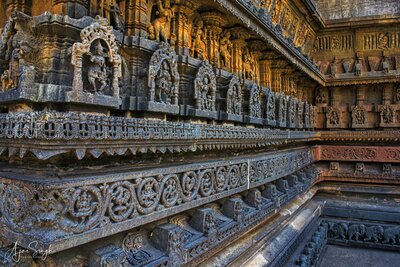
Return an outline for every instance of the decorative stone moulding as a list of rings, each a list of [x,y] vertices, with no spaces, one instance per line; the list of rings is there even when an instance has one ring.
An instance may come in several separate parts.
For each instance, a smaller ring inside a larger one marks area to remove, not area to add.
[[[268,183],[265,187],[255,188],[248,190],[229,198],[225,198],[222,205],[215,202],[193,210],[191,214],[180,214],[172,217],[166,222],[155,227],[152,232],[142,229],[133,230],[118,239],[120,245],[107,245],[92,252],[92,258],[96,263],[103,262],[111,262],[117,266],[123,264],[129,264],[133,266],[143,265],[152,266],[161,264],[170,265],[197,265],[201,263],[205,254],[214,248],[221,246],[231,239],[244,233],[282,209],[291,199],[304,193],[317,180],[318,176],[311,167],[292,174],[293,177],[301,177],[297,184],[303,187],[291,185],[288,187],[294,192],[294,196],[289,197],[288,193],[279,191],[273,183]],[[266,193],[270,187],[276,189],[273,194]],[[282,202],[276,196],[280,194]],[[277,181],[289,179],[285,177]]]
[[[239,79],[236,75],[233,75],[229,82],[228,88],[226,94],[226,107],[225,111],[219,111],[219,116],[220,120],[232,121],[241,122],[243,121],[242,106],[243,97],[242,96],[242,85]]]
[[[320,145],[320,160],[339,161],[354,161],[375,162],[400,163],[400,148],[396,147],[392,147],[384,146],[386,147],[372,146],[338,146]]]
[[[43,180],[32,177],[26,180],[0,178],[0,226],[1,235],[10,240],[18,240],[22,247],[27,247],[31,241],[37,241],[43,248],[51,245],[52,251],[60,251],[95,239],[131,229],[138,226],[234,194],[275,180],[288,175],[307,166],[316,160],[316,148],[299,148],[249,157],[242,157],[225,160],[175,166],[137,171],[108,173],[85,178],[77,177],[69,180],[49,179]]]
[[[216,94],[217,86],[216,77],[212,65],[207,61],[203,61],[202,65],[199,68],[194,81],[194,107],[187,107],[187,114],[190,116],[206,118],[214,119],[218,119],[218,113],[216,109]]]
[[[119,50],[112,27],[108,25],[107,19],[97,16],[95,21],[89,26],[83,29],[80,34],[81,42],[75,43],[72,48],[71,63],[74,67],[72,90],[66,92],[66,101],[70,102],[90,104],[101,106],[112,107],[118,108],[120,104],[120,97],[119,99],[120,88],[119,81],[122,75],[121,64],[121,58],[119,54]]]
[[[264,124],[264,119],[262,118],[261,101],[261,88],[256,84],[252,82],[247,85],[249,92],[248,111],[248,115],[244,115],[244,120],[246,123],[259,124]]]
[[[177,56],[173,48],[169,47],[168,43],[162,42],[159,46],[158,50],[155,51],[150,59],[148,74],[148,89],[149,87],[148,101],[141,102],[137,105],[139,110],[143,110],[174,114],[178,114],[179,112],[178,98],[179,94],[179,83],[180,77],[178,71]]]

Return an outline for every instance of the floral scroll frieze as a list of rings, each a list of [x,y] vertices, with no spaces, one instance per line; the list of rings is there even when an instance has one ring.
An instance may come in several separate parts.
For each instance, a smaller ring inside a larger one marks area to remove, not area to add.
[[[383,147],[361,146],[355,146],[351,147],[347,146],[324,146],[326,145],[320,147],[320,160],[341,161],[354,161],[377,162],[387,162],[396,163],[400,162],[400,148],[394,147]]]
[[[27,234],[41,239],[44,243],[85,233],[89,235],[78,237],[79,242],[88,242],[87,238],[95,238],[92,231],[100,227],[116,232],[123,231],[142,224],[200,205],[207,203],[211,200],[219,199],[274,180],[292,173],[314,162],[316,153],[315,148],[303,148],[250,158],[238,158],[225,161],[211,162],[168,167],[163,169],[134,172],[114,175],[108,174],[90,181],[78,182],[54,182],[50,184],[30,183],[19,181],[2,179],[0,183],[0,224],[7,229],[6,235]],[[35,235],[43,228],[47,229],[46,241]]]

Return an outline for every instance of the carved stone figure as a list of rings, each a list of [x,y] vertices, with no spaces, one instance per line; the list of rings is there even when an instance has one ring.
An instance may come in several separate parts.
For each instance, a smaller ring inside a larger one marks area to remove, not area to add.
[[[389,62],[387,57],[383,56],[382,67],[382,72],[384,73],[388,73],[389,71],[389,66],[390,68],[389,63]]]
[[[93,43],[93,52],[88,52],[90,59],[91,64],[89,65],[88,74],[88,81],[92,88],[93,92],[100,94],[105,94],[105,88],[109,85],[110,81],[110,74],[108,69],[106,65],[108,58],[107,52],[103,46],[100,40],[95,40]]]
[[[260,89],[257,85],[253,83],[251,86],[250,90],[249,109],[249,116],[259,118],[261,118],[261,108],[260,93]]]
[[[353,125],[364,125],[366,124],[365,109],[361,106],[357,105],[359,106],[355,106],[352,111],[352,117]]]
[[[201,60],[206,60],[208,59],[207,54],[207,46],[205,42],[205,34],[203,30],[202,29],[202,24],[200,24],[196,27],[195,27],[192,44],[191,51],[192,56]]]
[[[71,100],[78,101],[83,97],[83,92],[93,93],[115,97],[115,102],[110,102],[111,105],[118,105],[117,97],[119,99],[120,84],[119,80],[122,75],[121,64],[121,58],[118,52],[118,46],[112,28],[108,24],[108,20],[97,16],[96,21],[81,31],[81,42],[73,44],[72,51],[71,62],[74,67],[74,75],[72,88],[72,92],[67,92]],[[84,63],[88,64],[88,73],[87,80],[90,87],[84,86],[85,77],[82,76]],[[85,61],[86,56],[90,60]]]
[[[395,102],[400,102],[400,85],[395,85],[393,88],[394,92],[394,96]]]
[[[220,51],[219,49],[220,53],[219,54],[221,58],[221,66],[224,67],[229,70],[231,69],[231,62],[232,42],[230,41],[230,37],[231,35],[229,31],[226,31],[222,33],[222,37],[220,40],[220,47],[219,45]]]
[[[383,234],[383,239],[382,243],[386,243],[395,244],[400,243],[400,227],[386,227]]]
[[[362,73],[362,66],[361,59],[359,58],[357,58],[355,66],[355,74],[356,76],[360,76]]]
[[[380,110],[381,122],[385,124],[389,124],[394,122],[394,111],[393,107],[388,104],[385,105],[380,108]]]
[[[148,85],[150,89],[150,101],[168,104],[177,105],[178,103],[178,90],[180,77],[179,76],[177,64],[177,57],[173,49],[170,49],[167,43],[164,42],[159,44],[159,49],[155,51],[150,60],[149,67],[148,81]]]
[[[366,227],[365,236],[364,242],[365,241],[370,241],[376,243],[380,240],[379,239],[383,237],[384,231],[382,226],[378,225],[374,225],[372,226]]]
[[[162,41],[164,42],[168,42],[169,33],[170,27],[169,23],[174,16],[174,12],[172,8],[171,7],[170,0],[157,0],[156,2],[158,11],[157,12],[158,17],[152,22],[152,23],[154,30],[155,36],[155,40],[158,42]]]
[[[385,49],[389,48],[389,37],[387,33],[379,33],[378,38],[378,49]]]
[[[242,113],[241,106],[242,96],[241,89],[241,85],[237,76],[233,76],[233,77],[230,82],[227,92],[226,105],[226,112],[232,114],[240,115]]]
[[[355,241],[359,241],[361,236],[362,237],[363,237],[365,233],[366,229],[365,225],[361,224],[353,224],[348,227],[348,236],[349,240],[353,240],[353,237]]]
[[[243,71],[245,79],[252,80],[256,79],[255,78],[255,71],[254,73],[255,62],[253,57],[248,48],[247,47],[244,49],[243,58]]]
[[[315,98],[315,103],[318,104],[326,104],[327,102],[327,101],[324,89],[323,90],[320,86],[318,89],[317,87]]]
[[[116,0],[102,0],[100,4],[100,12],[101,16],[107,19],[112,27],[116,30],[119,31],[123,32],[125,23],[123,17],[122,13]]]
[[[268,89],[266,93],[266,97],[267,101],[266,106],[266,119],[269,121],[275,121],[276,113],[276,103],[275,94],[272,90]]]
[[[195,91],[196,109],[202,110],[215,111],[216,86],[216,80],[214,72],[212,67],[208,61],[204,61],[196,76],[195,83]]]
[[[338,108],[332,107],[328,107],[326,115],[327,117],[327,124],[330,126],[339,126],[340,124],[340,110]]]

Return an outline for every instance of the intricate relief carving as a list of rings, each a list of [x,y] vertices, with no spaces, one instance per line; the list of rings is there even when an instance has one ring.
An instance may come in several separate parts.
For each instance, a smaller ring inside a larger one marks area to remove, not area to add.
[[[205,42],[206,38],[205,34],[203,30],[203,24],[201,20],[197,23],[197,24],[193,29],[192,40],[193,38],[191,49],[191,56],[195,58],[197,58],[201,60],[206,60],[208,59],[207,52],[207,46]]]
[[[330,106],[330,107],[327,108],[326,117],[327,127],[330,128],[339,128],[340,126],[340,118],[341,112],[339,108]]]
[[[327,103],[327,99],[325,91],[323,88],[320,87],[316,89],[315,102],[316,105],[321,104],[325,104]]]
[[[261,118],[261,110],[260,91],[260,87],[254,83],[250,86],[250,90],[249,109],[249,115],[250,117]]]
[[[121,77],[121,58],[118,52],[118,46],[112,28],[108,24],[106,19],[97,16],[95,21],[89,26],[82,30],[80,35],[82,42],[73,44],[71,62],[74,67],[74,76],[71,95],[75,100],[80,100],[82,92],[86,92],[98,95],[106,95],[118,98],[120,89],[119,80]],[[87,77],[84,77],[84,65],[87,64],[88,70]]]
[[[251,53],[250,52],[249,48],[245,47],[243,54],[243,70],[244,78],[249,80],[254,81],[256,80],[256,74],[255,70],[256,62],[254,58],[254,55]]]
[[[234,75],[230,81],[229,86],[227,91],[226,104],[226,112],[230,114],[232,114],[241,115],[242,111],[242,94],[241,85],[238,77]]]
[[[232,66],[231,64],[232,60],[232,42],[230,41],[230,37],[231,35],[229,31],[224,31],[221,36],[219,48],[220,48],[220,56],[221,60],[220,61],[220,65],[228,70],[230,70]]]
[[[380,107],[379,112],[380,110],[381,123],[384,124],[392,124],[394,121],[395,112],[393,107],[391,105],[387,104],[384,104],[386,105]]]
[[[148,85],[150,89],[150,101],[158,102],[167,104],[178,105],[179,76],[177,62],[177,57],[175,51],[169,47],[167,43],[160,43],[158,50],[154,52],[154,53],[150,59],[149,68],[148,81]]]
[[[195,93],[196,109],[202,110],[215,111],[216,87],[216,78],[213,69],[211,65],[208,61],[204,61],[202,65],[199,69],[195,79],[195,83],[194,87],[195,89]]]
[[[272,90],[268,89],[267,89],[265,93],[266,95],[266,116],[267,124],[270,125],[274,126],[276,123],[276,101],[275,94]]]
[[[170,31],[170,22],[174,16],[174,12],[171,6],[170,1],[171,0],[157,0],[156,2],[157,6],[158,12],[157,11],[158,16],[152,23],[151,28],[153,29],[149,29],[150,32],[154,32],[154,36],[156,41],[158,42],[162,41],[164,42],[168,42],[168,40],[171,36]]]
[[[352,127],[362,127],[366,125],[366,118],[365,109],[363,106],[357,105],[352,110]]]
[[[278,123],[280,127],[286,127],[286,123],[287,105],[287,100],[286,96],[282,93],[279,93],[277,97],[278,99]]]

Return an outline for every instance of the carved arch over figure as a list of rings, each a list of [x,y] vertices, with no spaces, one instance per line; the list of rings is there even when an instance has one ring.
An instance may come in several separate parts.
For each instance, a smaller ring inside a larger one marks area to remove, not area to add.
[[[118,98],[120,89],[119,80],[122,76],[121,63],[121,58],[117,50],[119,50],[112,27],[108,25],[108,20],[96,15],[96,20],[89,26],[83,29],[80,34],[81,42],[75,43],[72,48],[72,52],[71,63],[74,67],[74,75],[72,88],[74,96],[79,96],[84,90],[83,64],[84,56],[89,56],[90,60],[90,65],[87,78],[92,87],[94,93],[107,95]],[[96,84],[100,83],[100,89],[97,89]],[[93,53],[91,49],[94,45],[95,52]],[[106,66],[107,62],[111,66]],[[106,79],[110,81],[103,81]]]
[[[241,86],[240,81],[238,77],[234,75],[231,79],[229,85],[227,92],[226,103],[226,112],[232,114],[241,115],[242,111],[242,97]]]
[[[215,76],[212,65],[208,61],[204,61],[197,73],[194,86],[195,92],[194,96],[196,103],[195,105],[196,109],[202,110],[215,111],[216,89],[217,84]]]
[[[178,71],[177,61],[177,57],[175,51],[169,47],[167,43],[163,42],[159,44],[159,49],[155,51],[150,59],[149,67],[148,80],[148,85],[150,89],[150,101],[159,102],[176,105],[178,104],[178,97],[179,83],[180,77]]]

